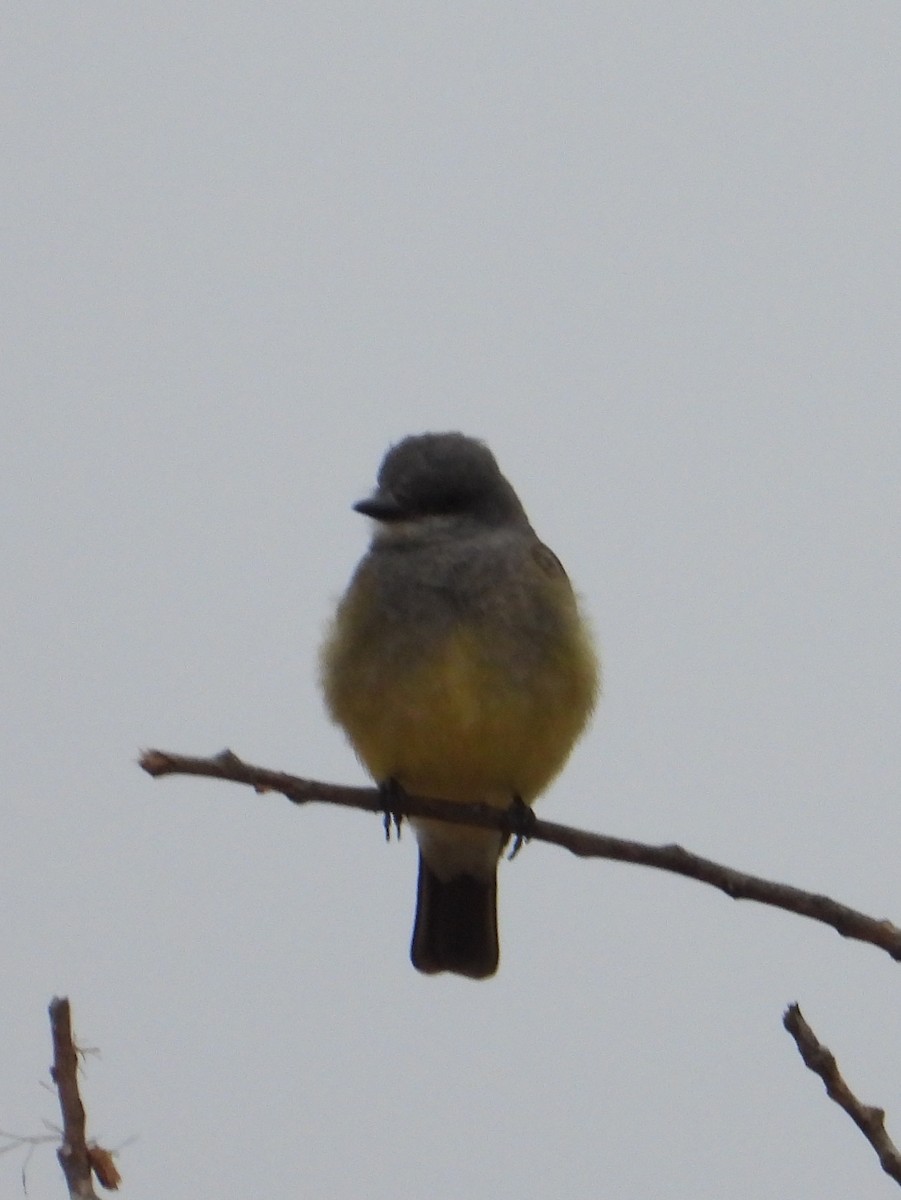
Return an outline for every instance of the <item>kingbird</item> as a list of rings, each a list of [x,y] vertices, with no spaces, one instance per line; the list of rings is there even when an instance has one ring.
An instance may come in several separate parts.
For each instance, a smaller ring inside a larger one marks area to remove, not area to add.
[[[353,507],[376,522],[371,543],[340,602],[322,650],[321,677],[327,707],[371,775],[382,787],[398,787],[410,794],[506,808],[520,800],[529,806],[557,775],[591,715],[599,690],[599,667],[589,631],[563,566],[535,533],[516,494],[485,443],[455,432],[407,437],[389,449],[379,469],[376,492]],[[499,832],[423,819],[413,820],[420,851],[417,905],[411,949],[413,966],[428,974],[446,971],[483,979],[495,973],[499,957],[496,908],[497,864],[506,838]]]

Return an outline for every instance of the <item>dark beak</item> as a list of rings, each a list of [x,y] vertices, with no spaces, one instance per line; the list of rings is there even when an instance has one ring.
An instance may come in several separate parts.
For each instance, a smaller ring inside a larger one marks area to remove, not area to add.
[[[376,491],[373,495],[352,505],[354,510],[373,519],[385,522],[400,521],[408,515],[403,507],[391,493],[380,491]]]

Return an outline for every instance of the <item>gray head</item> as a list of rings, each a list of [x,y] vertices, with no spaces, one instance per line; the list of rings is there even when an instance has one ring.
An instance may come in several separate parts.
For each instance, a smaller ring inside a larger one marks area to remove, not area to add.
[[[430,434],[407,437],[389,449],[379,469],[377,489],[373,495],[353,506],[358,511],[384,523],[408,521],[431,516],[462,516],[490,525],[512,522],[529,525],[524,510],[512,487],[502,474],[492,453],[483,442],[457,433]]]

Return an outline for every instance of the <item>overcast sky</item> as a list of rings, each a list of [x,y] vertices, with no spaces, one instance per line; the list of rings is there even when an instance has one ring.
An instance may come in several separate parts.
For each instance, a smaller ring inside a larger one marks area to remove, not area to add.
[[[324,626],[369,534],[350,504],[368,492],[386,445],[412,431],[457,429],[485,438],[581,593],[605,659],[605,696],[592,727],[540,808],[551,819],[693,850],[900,921],[901,519],[901,6],[885,2],[713,4],[169,4],[10,5],[0,40],[2,291],[2,760],[0,1128],[36,1134],[59,1115],[47,1084],[49,998],[68,993],[80,1042],[102,1049],[82,1075],[91,1133],[120,1152],[124,1197],[545,1198],[886,1197],[895,1191],[863,1139],[801,1063],[780,1016],[796,1000],[866,1102],[881,1104],[901,1139],[900,972],[885,955],[796,917],[732,901],[697,883],[534,845],[500,871],[501,972],[488,983],[418,975],[407,961],[417,865],[413,837],[386,847],[378,820],[196,779],[149,780],[134,763],[141,746],[208,754],[227,746],[253,762],[339,782],[366,778],[318,697],[316,657]],[[28,1163],[29,1200],[65,1194],[51,1147]],[[19,1196],[22,1155],[0,1157],[0,1192]]]

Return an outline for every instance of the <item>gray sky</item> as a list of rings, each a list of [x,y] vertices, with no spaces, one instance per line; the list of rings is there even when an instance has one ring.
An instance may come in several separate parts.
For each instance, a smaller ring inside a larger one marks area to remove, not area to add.
[[[605,656],[605,698],[594,724],[540,809],[549,818],[652,841],[669,841],[899,920],[901,313],[901,8],[891,3],[589,4],[27,5],[5,12],[1,54],[3,287],[3,711],[0,740],[6,822],[0,852],[4,922],[0,1127],[36,1132],[57,1113],[46,1080],[49,997],[69,994],[80,1040],[103,1049],[83,1076],[92,1133],[122,1150],[123,1196],[509,1197],[875,1197],[892,1193],[868,1146],[805,1069],[779,1022],[795,999],[865,1100],[883,1105],[900,1137],[899,966],[810,922],[729,900],[694,883],[535,845],[501,872],[502,971],[489,983],[417,976],[407,958],[415,885],[414,839],[386,848],[377,820],[197,780],[149,781],[133,762],[142,745],[209,754],[227,745],[251,761],[341,782],[365,778],[317,696],[316,655],[323,625],[368,536],[351,503],[367,492],[386,444],[411,431],[459,429],[485,438],[579,588]],[[61,1196],[63,1179],[46,1147],[28,1166],[31,1200]],[[19,1160],[0,1158],[3,1194],[19,1194]]]

